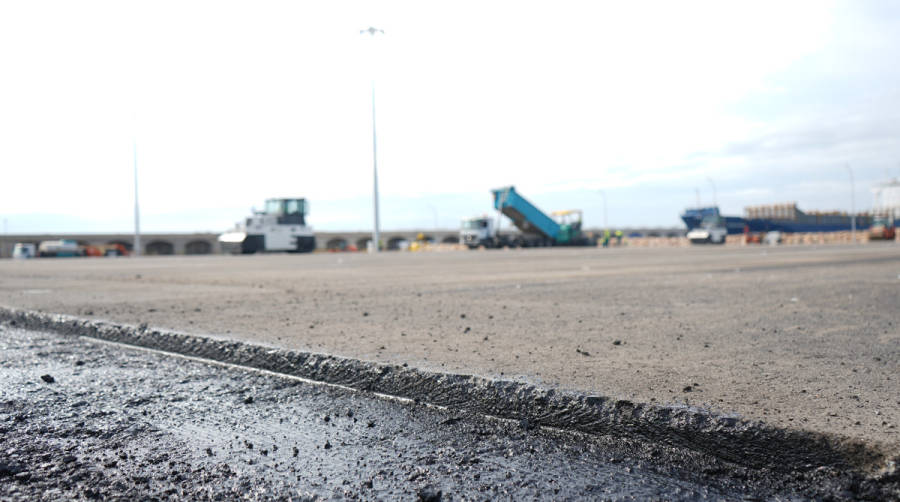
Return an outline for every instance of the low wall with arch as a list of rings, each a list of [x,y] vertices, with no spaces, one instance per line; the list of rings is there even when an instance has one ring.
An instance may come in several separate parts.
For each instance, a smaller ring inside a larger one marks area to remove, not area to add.
[[[216,234],[208,233],[174,234],[145,233],[141,235],[141,254],[151,256],[178,255],[196,255],[217,254],[221,253]],[[102,247],[120,245],[129,252],[133,252],[134,238],[133,234],[47,234],[13,235],[0,235],[0,258],[11,258],[12,249],[15,243],[32,243],[36,245],[45,240],[71,239],[83,246],[91,246]]]
[[[141,253],[147,255],[194,255],[221,254],[222,250],[217,240],[218,233],[146,233],[141,235]],[[72,239],[83,245],[103,246],[118,244],[130,252],[133,246],[134,239],[132,234],[10,234],[0,235],[0,258],[10,258],[14,244],[19,242],[36,244],[45,240]],[[448,244],[459,243],[459,229],[411,229],[409,230],[385,230],[380,233],[381,248],[387,250],[402,250],[421,235],[430,242]],[[316,245],[318,251],[343,251],[354,250],[365,251],[372,238],[372,231],[316,231]],[[627,236],[633,232],[639,232],[643,235],[674,236],[683,236],[686,230],[678,228],[644,228],[640,229],[621,229]],[[595,229],[587,229],[586,233],[598,236],[603,232]]]

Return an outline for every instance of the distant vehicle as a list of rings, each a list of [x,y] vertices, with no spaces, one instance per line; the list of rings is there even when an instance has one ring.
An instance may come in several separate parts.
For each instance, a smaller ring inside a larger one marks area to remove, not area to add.
[[[77,257],[85,255],[83,251],[75,240],[67,239],[51,240],[40,242],[38,248],[38,256],[43,257]]]
[[[258,252],[312,252],[315,248],[315,237],[312,228],[305,223],[308,212],[308,202],[302,198],[274,198],[266,200],[264,211],[255,211],[248,217],[243,225],[239,224],[231,231],[221,234],[218,238],[223,252],[250,254]]]
[[[728,233],[728,230],[723,220],[718,214],[705,216],[699,227],[694,228],[687,233],[687,237],[692,244],[724,244]]]
[[[509,244],[509,240],[507,236],[502,236],[497,233],[492,219],[486,215],[463,220],[461,224],[460,237],[460,243],[467,245],[470,248],[476,248],[482,246],[487,248],[502,247]]]
[[[783,240],[783,236],[782,232],[778,231],[771,231],[766,233],[762,239],[762,244],[772,245],[776,245],[781,244]]]
[[[702,227],[703,221],[709,218],[721,218],[724,225],[727,229],[729,234],[738,234],[742,233],[747,222],[744,218],[731,216],[721,216],[718,206],[711,206],[709,207],[699,207],[686,209],[680,216],[689,231]]]
[[[17,259],[28,259],[36,257],[36,248],[35,244],[31,243],[15,243],[13,249],[12,258]]]
[[[517,192],[513,186],[492,190],[495,209],[510,219],[520,232],[502,235],[498,230],[499,223],[495,224],[494,220],[486,215],[462,220],[460,234],[460,242],[471,248],[483,246],[487,248],[504,247],[537,247],[566,245],[575,246],[596,244],[595,240],[588,238],[582,231],[582,211],[578,210],[555,211],[548,216]]]
[[[84,253],[86,256],[99,257],[104,257],[127,256],[129,253],[125,247],[122,244],[114,243],[113,244],[101,245],[89,245],[84,248]]]
[[[513,238],[511,245],[523,247],[558,246],[580,246],[597,244],[594,240],[587,237],[582,230],[582,211],[578,210],[557,211],[548,216],[517,192],[513,186],[492,190],[494,201],[494,208],[509,218],[521,233]]]
[[[869,240],[894,240],[896,236],[896,232],[895,223],[892,218],[885,216],[877,216],[873,221],[872,225],[869,230]]]

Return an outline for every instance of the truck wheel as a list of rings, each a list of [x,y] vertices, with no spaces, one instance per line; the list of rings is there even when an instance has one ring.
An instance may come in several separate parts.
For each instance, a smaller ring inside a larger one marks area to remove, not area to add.
[[[297,242],[297,250],[294,252],[312,252],[315,248],[315,236],[311,237],[298,237]]]
[[[266,250],[265,249],[265,239],[264,235],[247,235],[241,245],[241,254],[252,254]]]

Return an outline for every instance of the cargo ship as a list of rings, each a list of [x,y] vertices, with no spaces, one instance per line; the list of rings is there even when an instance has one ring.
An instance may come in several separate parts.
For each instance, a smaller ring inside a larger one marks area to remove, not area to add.
[[[786,233],[827,232],[849,231],[852,227],[852,218],[850,214],[836,211],[824,212],[819,211],[805,212],[799,209],[796,203],[788,203],[745,207],[745,217],[727,216],[720,216],[718,206],[687,209],[680,217],[689,230],[700,227],[704,220],[717,219],[724,224],[730,234],[739,234],[745,232],[761,232],[778,231]],[[866,213],[856,215],[856,229],[861,230],[868,229],[872,222],[872,216]]]

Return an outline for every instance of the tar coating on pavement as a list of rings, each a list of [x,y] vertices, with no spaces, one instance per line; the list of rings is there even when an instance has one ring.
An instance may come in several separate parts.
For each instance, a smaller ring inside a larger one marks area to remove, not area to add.
[[[661,446],[553,430],[448,411],[266,373],[216,365],[77,338],[0,326],[0,348],[5,357],[0,369],[0,432],[4,453],[0,470],[0,500],[196,498],[200,499],[334,499],[449,500],[541,499],[570,500],[771,498],[796,501],[826,495],[837,498],[884,497],[838,475],[811,484],[744,469]]]

